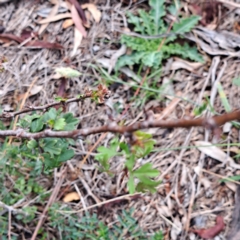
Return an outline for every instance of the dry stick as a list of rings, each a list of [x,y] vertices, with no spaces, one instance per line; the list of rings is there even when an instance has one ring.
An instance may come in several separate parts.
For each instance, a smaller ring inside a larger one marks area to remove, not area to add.
[[[9,113],[10,112],[4,113],[1,116],[0,114],[0,118],[5,119],[6,117],[6,119],[15,117],[24,113],[35,111],[43,110],[44,111],[52,107],[54,107],[58,105],[69,104],[67,103],[77,102],[81,101],[87,98],[91,98],[92,97],[92,93],[90,90],[83,95],[79,97],[69,99],[65,101],[56,102],[44,105],[43,106],[33,107],[32,106],[18,111]]]
[[[236,8],[240,8],[240,4],[230,1],[222,0],[218,0],[218,2],[220,2],[226,5],[227,6],[233,7]]]
[[[57,212],[65,214],[71,214],[78,213],[97,207],[99,207],[106,204],[120,200],[124,199],[131,200],[131,197],[138,196],[136,195],[141,195],[140,193],[136,193],[134,194],[128,194],[114,198],[104,201],[101,202],[90,206],[85,209],[84,208],[82,209],[70,211],[58,210],[57,211]],[[33,240],[32,238],[31,240]]]
[[[223,204],[223,207],[220,207],[213,209],[202,211],[195,212],[191,214],[191,219],[202,215],[209,214],[216,212],[224,211],[227,212],[227,211],[232,209],[235,207],[231,206],[233,207],[226,207],[226,204]]]
[[[190,200],[188,210],[187,217],[187,221],[185,227],[186,234],[189,230],[191,217],[192,211],[193,206],[195,198],[195,192],[196,188],[193,180],[189,172],[188,171],[188,175],[191,183],[192,189]]]
[[[39,220],[34,232],[33,236],[32,236],[31,240],[35,240],[37,236],[38,232],[42,225],[45,219],[46,215],[47,212],[49,208],[56,198],[57,196],[64,179],[66,171],[66,167],[65,169],[64,167],[60,174],[60,178],[59,178],[57,183],[53,190],[53,191],[49,199],[47,204],[42,213]]]
[[[10,209],[8,212],[8,240],[11,240],[11,217],[12,213]]]
[[[28,89],[26,93],[25,94],[20,106],[20,110],[22,109],[25,104],[26,101],[33,86],[37,80],[39,78],[35,77]],[[16,128],[16,126],[18,119],[18,115],[14,120],[13,126],[13,130],[17,129]],[[8,144],[10,145],[13,139],[13,137],[10,137]]]
[[[100,127],[86,128],[77,130],[67,131],[53,131],[49,129],[39,132],[35,133],[31,133],[26,131],[22,129],[12,130],[0,130],[0,137],[15,136],[20,138],[37,139],[48,137],[52,138],[54,137],[65,138],[69,138],[76,139],[80,137],[84,137],[93,134],[104,133],[108,132],[117,133],[121,134],[134,132],[141,129],[160,128],[183,128],[200,127],[204,127],[211,130],[215,130],[220,126],[228,122],[240,119],[240,110],[227,113],[209,118],[185,119],[183,119],[168,121],[155,120],[153,117],[149,117],[146,121],[139,121],[127,126],[120,126],[116,124],[118,123],[113,122],[107,125],[99,126]]]
[[[51,10],[47,18],[55,16],[58,12],[60,2],[58,0],[55,4],[55,5]],[[50,23],[44,23],[46,24],[42,24],[38,32],[38,35],[41,36],[44,32],[49,24]]]
[[[23,211],[19,209],[16,209],[15,207],[7,205],[4,203],[0,201],[0,207],[6,209],[8,211],[10,211],[14,214],[18,214],[27,215],[26,212]]]
[[[227,177],[228,176],[223,176],[219,174],[214,173],[210,171],[203,169],[201,169],[201,171],[217,177],[221,179],[227,179],[227,181],[234,183],[238,185],[240,185],[240,182],[238,181],[236,181]]]
[[[160,210],[157,206],[157,204],[155,204],[155,208],[156,208],[160,217],[166,222],[170,225],[175,228],[179,231],[181,231],[181,230],[177,225],[172,222],[166,217],[162,214]]]

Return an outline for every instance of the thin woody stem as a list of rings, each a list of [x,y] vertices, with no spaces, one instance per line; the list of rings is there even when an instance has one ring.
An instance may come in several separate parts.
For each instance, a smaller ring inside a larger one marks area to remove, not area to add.
[[[86,128],[77,130],[69,131],[53,131],[49,129],[40,132],[34,133],[30,133],[22,129],[12,130],[4,130],[0,131],[0,137],[15,136],[15,137],[32,139],[36,139],[48,137],[71,138],[75,139],[80,137],[84,137],[93,134],[103,133],[104,132],[121,133],[121,134],[133,132],[137,130],[155,128],[180,128],[203,127],[213,130],[226,123],[232,121],[240,119],[240,110],[227,113],[209,118],[186,119],[182,119],[170,121],[166,120],[155,120],[151,115],[146,121],[136,122],[128,126],[120,126],[116,124],[118,123],[112,122],[103,126],[90,128]]]

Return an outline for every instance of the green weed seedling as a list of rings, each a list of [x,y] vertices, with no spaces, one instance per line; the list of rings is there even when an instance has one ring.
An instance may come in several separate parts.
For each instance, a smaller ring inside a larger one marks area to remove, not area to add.
[[[174,42],[178,37],[175,35],[171,35],[164,40],[162,38],[156,39],[145,39],[133,36],[126,35],[122,35],[121,39],[121,43],[124,44],[132,50],[132,54],[123,56],[119,60],[116,66],[116,70],[124,66],[140,65],[140,69],[144,66],[152,67],[153,69],[157,69],[161,68],[163,61],[173,55],[177,55],[186,59],[189,59],[194,61],[203,62],[202,56],[198,53],[196,48],[186,43],[182,45]],[[134,26],[134,31],[142,35],[147,35],[149,36],[167,33],[168,29],[168,24],[163,20],[166,15],[165,2],[164,0],[150,0],[149,3],[151,10],[147,12],[143,10],[138,10],[139,16],[136,16],[131,13],[128,13],[128,22]],[[200,18],[199,16],[182,17],[178,16],[179,21],[174,22],[171,31],[172,32],[178,35],[188,33],[197,23]],[[178,7],[175,5],[171,5],[167,10],[175,16],[178,14]],[[160,50],[159,49],[160,44],[162,44]]]
[[[155,181],[151,179],[159,175],[159,171],[156,169],[154,169],[151,163],[144,163],[140,168],[135,169],[135,165],[138,159],[142,159],[152,152],[154,145],[155,141],[152,139],[152,135],[141,131],[136,131],[138,132],[133,133],[135,141],[130,147],[127,143],[119,142],[119,138],[114,138],[111,142],[109,147],[100,146],[98,149],[98,153],[94,158],[99,161],[101,165],[103,171],[110,172],[110,160],[112,157],[121,156],[125,158],[125,169],[127,170],[129,179],[128,180],[128,189],[130,193],[134,193],[135,191],[140,192],[151,191],[149,192],[154,192],[157,190],[155,189],[162,181]],[[117,150],[120,149],[120,151]]]
[[[121,37],[121,43],[128,47],[130,53],[119,58],[115,68],[117,75],[120,68],[127,66],[133,69],[138,74],[139,79],[143,79],[143,74],[146,74],[146,67],[150,67],[149,75],[152,77],[147,76],[145,81],[141,83],[141,87],[145,89],[142,95],[135,98],[134,100],[136,108],[143,107],[148,100],[153,99],[161,100],[164,89],[159,80],[161,77],[161,69],[167,59],[172,56],[177,56],[197,62],[204,62],[202,57],[198,52],[196,47],[190,46],[186,41],[184,44],[180,44],[177,40],[184,37],[183,35],[191,31],[198,22],[200,18],[199,16],[194,16],[184,17],[179,15],[179,1],[174,1],[174,3],[167,8],[164,0],[150,0],[149,3],[150,7],[150,11],[139,10],[137,16],[129,12],[127,13],[128,21],[134,32],[143,36],[154,36],[168,33],[170,30],[171,34],[164,38],[145,39],[137,36],[123,35]],[[172,16],[176,17],[176,21],[173,23],[167,23],[164,19],[166,15],[168,11]],[[138,83],[136,88],[140,87]],[[134,86],[131,87],[135,90]]]

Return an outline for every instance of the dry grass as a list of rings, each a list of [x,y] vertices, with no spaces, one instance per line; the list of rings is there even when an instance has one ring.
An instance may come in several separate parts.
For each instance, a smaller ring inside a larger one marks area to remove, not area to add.
[[[157,141],[156,148],[157,152],[151,155],[147,160],[160,170],[163,181],[156,194],[146,194],[139,198],[126,204],[112,208],[100,216],[108,225],[117,219],[115,215],[119,208],[135,207],[135,216],[142,228],[150,232],[154,232],[160,229],[169,234],[170,239],[200,239],[195,235],[186,231],[193,227],[206,228],[214,224],[216,215],[223,215],[226,226],[225,230],[218,236],[223,240],[228,230],[234,204],[235,184],[220,184],[220,178],[239,174],[239,170],[223,164],[207,156],[194,147],[186,148],[201,140],[212,142],[217,141],[211,133],[203,129],[174,129],[168,132],[159,128],[154,133],[154,137]],[[66,93],[69,97],[81,93],[87,87],[94,87],[98,81],[104,81],[99,74],[90,64],[96,64],[96,60],[102,58],[107,50],[118,48],[119,34],[113,30],[126,22],[125,11],[128,7],[122,5],[117,1],[94,1],[102,12],[102,20],[98,25],[94,24],[89,30],[87,38],[83,40],[77,54],[74,58],[70,57],[73,44],[73,28],[62,29],[62,21],[49,24],[44,35],[48,41],[57,42],[64,46],[64,50],[29,49],[12,44],[8,46],[1,46],[1,55],[7,58],[4,72],[0,74],[0,100],[3,108],[16,108],[19,95],[25,93],[33,80],[37,78],[35,86],[42,86],[42,90],[35,95],[28,98],[26,105],[36,105],[50,103],[57,91],[59,82],[53,78],[55,67],[71,65],[83,73],[82,77],[69,80]],[[218,43],[205,41],[208,47],[226,53],[221,55],[212,56],[202,49],[201,37],[210,38],[203,34],[196,33],[195,37],[199,38],[198,46],[200,50],[206,57],[206,63],[195,69],[191,66],[191,71],[183,69],[176,69],[173,65],[181,60],[174,58],[169,59],[162,73],[165,78],[174,80],[171,86],[175,95],[182,96],[190,101],[178,100],[173,108],[168,107],[177,99],[170,97],[163,102],[152,100],[147,103],[158,114],[162,113],[156,107],[161,106],[163,110],[169,108],[165,119],[171,119],[182,118],[191,114],[195,104],[202,102],[205,96],[212,96],[211,101],[216,112],[220,113],[225,111],[218,94],[215,94],[216,88],[214,82],[219,79],[232,109],[239,108],[240,94],[239,89],[232,84],[232,79],[239,76],[239,60],[230,54],[236,49],[221,49]],[[98,171],[92,153],[88,156],[87,161],[79,172],[79,163],[91,148],[100,136],[91,136],[79,144],[74,158],[66,164],[68,170],[62,189],[68,186],[74,191],[80,191],[83,200],[71,206],[73,210],[85,209],[97,203],[104,201],[109,197],[127,194],[125,182],[122,182],[122,174],[117,175],[114,179]],[[36,21],[38,11],[43,8],[51,9],[52,5],[46,1],[41,4],[32,1],[23,0],[0,5],[0,20],[8,32],[13,31],[17,36],[25,27],[30,27],[37,32],[40,26]],[[69,105],[69,110],[81,119],[81,127],[101,125],[108,120],[103,108],[89,101],[82,103]],[[218,23],[219,30],[228,30],[232,33],[236,19],[234,14],[239,14],[239,9],[234,10],[223,4],[221,10],[225,17],[220,19]],[[217,143],[226,145],[223,149],[228,153],[234,153],[234,149],[228,144],[239,142],[239,131],[232,127]],[[120,86],[113,94],[113,99],[126,105],[133,91]],[[136,109],[133,102],[125,118],[130,122],[137,119],[142,110]],[[116,159],[111,165],[115,172],[121,172],[122,164],[122,159]],[[113,134],[107,134],[100,140],[99,145],[107,145]],[[138,8],[147,6],[142,3],[129,7],[133,12]],[[48,179],[49,190],[53,188],[56,183],[54,179]],[[35,202],[31,199],[25,199],[21,206]],[[196,167],[207,170],[200,173],[196,172]],[[35,226],[30,226],[28,231],[32,232]],[[138,96],[144,97],[143,90]]]

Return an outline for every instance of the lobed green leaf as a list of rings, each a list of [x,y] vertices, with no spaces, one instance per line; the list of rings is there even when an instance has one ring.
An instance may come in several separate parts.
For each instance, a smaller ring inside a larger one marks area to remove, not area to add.
[[[159,171],[157,169],[153,169],[152,165],[151,163],[147,163],[141,166],[141,167],[134,171],[133,170],[133,175],[138,178],[141,179],[142,176],[147,177],[157,177],[159,175]]]
[[[184,18],[180,18],[179,22],[175,22],[173,25],[173,32],[178,33],[184,34],[185,33],[190,32],[193,28],[197,24],[201,17],[199,16],[193,16],[195,15],[188,17]]]

